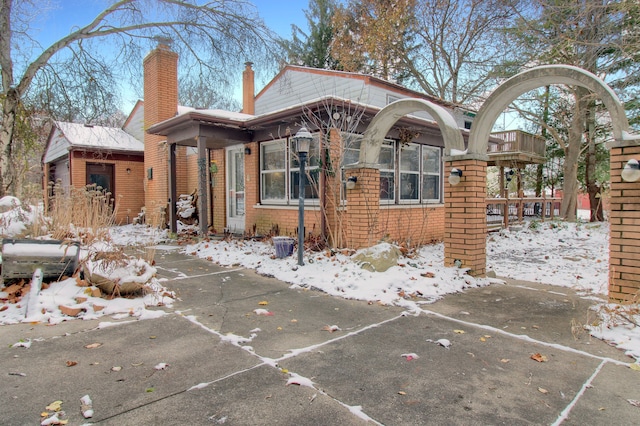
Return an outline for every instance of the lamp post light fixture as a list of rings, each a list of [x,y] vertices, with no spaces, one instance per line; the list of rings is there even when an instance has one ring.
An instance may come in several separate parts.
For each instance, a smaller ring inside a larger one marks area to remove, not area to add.
[[[299,172],[299,196],[298,229],[298,265],[303,267],[304,241],[304,205],[306,180],[305,169],[305,164],[313,137],[306,127],[301,127],[293,138],[297,145],[296,149],[298,152],[300,169]]]
[[[621,178],[626,182],[634,182],[640,179],[640,163],[635,159],[630,159],[625,165],[621,173]]]
[[[463,174],[462,170],[456,168],[452,168],[451,172],[448,178],[449,183],[453,186],[458,185],[460,182]]]

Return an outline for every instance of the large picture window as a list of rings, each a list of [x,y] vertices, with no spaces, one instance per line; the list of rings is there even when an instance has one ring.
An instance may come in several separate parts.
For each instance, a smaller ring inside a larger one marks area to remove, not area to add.
[[[441,148],[426,145],[411,143],[407,144],[385,139],[379,154],[380,180],[380,204],[441,203]],[[358,162],[362,135],[343,134],[344,153],[342,166]]]
[[[293,204],[298,202],[299,190],[299,161],[295,143],[291,140],[288,145],[286,138],[273,141],[265,142],[260,144],[260,175],[261,203],[266,204]],[[305,187],[305,203],[310,204],[317,203],[318,198],[320,154],[320,145],[317,133],[311,143],[305,167],[307,177]]]

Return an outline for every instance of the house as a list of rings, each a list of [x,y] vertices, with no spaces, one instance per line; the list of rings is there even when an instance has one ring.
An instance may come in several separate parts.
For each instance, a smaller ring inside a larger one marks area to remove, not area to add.
[[[144,205],[144,150],[142,124],[144,110],[142,102],[137,103],[124,126],[120,128],[87,125],[64,122],[55,122],[48,137],[42,160],[46,189],[53,182],[58,184],[63,188],[82,188],[88,185],[95,184],[111,194],[114,203],[116,224],[130,223]]]
[[[263,235],[297,235],[299,165],[293,137],[302,126],[311,131],[314,137],[309,155],[304,213],[306,238],[325,240],[334,247],[357,247],[365,239],[376,241],[382,238],[414,245],[442,239],[444,234],[443,169],[443,138],[436,122],[425,110],[401,117],[387,134],[380,155],[380,203],[358,206],[347,202],[348,165],[358,160],[362,135],[372,118],[385,106],[399,99],[416,98],[436,103],[451,113],[466,139],[475,114],[465,108],[438,100],[372,76],[288,65],[255,96],[252,63],[247,63],[243,75],[243,112],[178,108],[177,95],[177,54],[165,45],[160,45],[144,59],[145,93],[145,203],[148,211],[153,207],[166,212],[171,229],[177,229],[176,202],[178,195],[198,189],[201,229]],[[358,226],[368,211],[376,211],[376,221],[368,230]]]

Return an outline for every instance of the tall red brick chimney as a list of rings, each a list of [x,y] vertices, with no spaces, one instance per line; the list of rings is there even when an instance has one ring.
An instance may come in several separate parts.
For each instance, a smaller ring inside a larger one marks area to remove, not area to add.
[[[159,42],[158,46],[146,56],[143,62],[144,74],[144,125],[145,131],[152,125],[175,116],[178,105],[178,81],[177,74],[178,54],[172,51],[166,43]],[[145,204],[148,221],[152,220],[152,214],[167,206],[168,196],[168,151],[164,136],[150,135],[145,132],[144,137],[145,154],[144,158],[145,168]]]
[[[246,68],[243,72],[243,102],[242,113],[254,115],[255,113],[255,93],[254,72],[252,68],[253,62],[246,62],[245,64]]]

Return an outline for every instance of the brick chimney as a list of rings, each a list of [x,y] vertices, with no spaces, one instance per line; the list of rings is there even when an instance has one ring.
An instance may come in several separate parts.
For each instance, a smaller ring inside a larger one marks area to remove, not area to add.
[[[164,41],[159,41],[158,46],[146,56],[143,62],[144,74],[144,130],[157,123],[175,116],[178,104],[178,83],[177,72],[178,54],[172,51],[168,44]],[[167,206],[168,194],[168,152],[164,136],[150,135],[145,132],[144,137],[145,154],[144,158],[145,168],[145,203],[148,221],[151,215],[159,209]]]
[[[243,72],[243,102],[242,113],[254,115],[255,113],[255,91],[254,76],[254,72],[252,68],[253,62],[245,62],[246,69]]]

